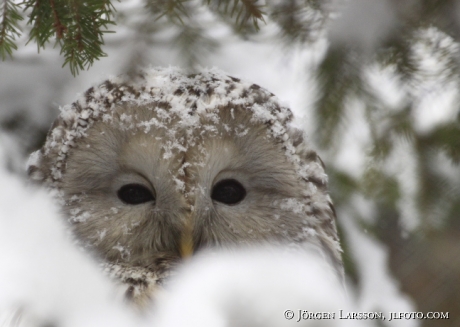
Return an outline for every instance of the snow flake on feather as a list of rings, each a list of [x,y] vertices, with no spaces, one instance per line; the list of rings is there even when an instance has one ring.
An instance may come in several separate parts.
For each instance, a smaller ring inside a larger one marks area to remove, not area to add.
[[[88,211],[80,212],[80,209],[72,209],[76,211],[72,213],[72,211],[71,209],[70,215],[70,219],[69,219],[71,223],[82,223],[86,222],[90,217],[91,219],[91,215]]]
[[[306,205],[302,202],[295,198],[286,198],[288,199],[284,199],[281,201],[279,206],[282,210],[291,211],[298,214],[306,211]]]
[[[127,247],[123,246],[122,245],[118,243],[118,244],[112,247],[112,249],[117,250],[119,252],[120,252],[122,259],[127,260],[128,260],[131,254],[131,252]]]

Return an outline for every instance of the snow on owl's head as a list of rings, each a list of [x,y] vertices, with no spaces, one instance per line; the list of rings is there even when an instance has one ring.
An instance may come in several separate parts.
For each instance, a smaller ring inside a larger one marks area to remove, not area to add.
[[[289,109],[282,106],[273,94],[257,85],[227,75],[214,69],[188,75],[175,68],[148,70],[135,79],[114,78],[89,89],[78,101],[61,109],[61,113],[50,130],[44,147],[32,155],[28,169],[30,177],[58,190],[63,202],[63,209],[78,239],[107,261],[122,263],[128,266],[157,267],[161,258],[180,258],[204,248],[229,247],[264,243],[314,247],[328,256],[338,268],[341,264],[338,241],[334,220],[335,213],[327,192],[327,179],[320,158],[307,145],[302,133],[290,125],[292,115]]]

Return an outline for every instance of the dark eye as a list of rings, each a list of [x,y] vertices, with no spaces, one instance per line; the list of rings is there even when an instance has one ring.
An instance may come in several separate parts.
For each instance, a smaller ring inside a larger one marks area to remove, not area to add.
[[[214,187],[212,191],[211,198],[216,201],[219,202],[230,205],[235,204],[239,202],[244,199],[246,195],[246,191],[242,185],[237,181],[233,179],[223,180],[218,182]]]
[[[123,186],[118,190],[117,194],[119,199],[128,204],[134,205],[143,203],[156,200],[155,198],[150,190],[146,187],[142,185],[138,184],[128,184]]]

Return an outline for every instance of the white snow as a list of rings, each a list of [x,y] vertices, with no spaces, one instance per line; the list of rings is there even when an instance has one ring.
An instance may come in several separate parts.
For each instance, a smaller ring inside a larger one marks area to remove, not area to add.
[[[380,64],[374,63],[365,69],[363,77],[367,87],[369,88],[369,92],[374,95],[383,106],[389,110],[398,111],[402,110],[408,102],[408,95],[409,91],[406,85],[402,81],[400,77],[397,73],[395,65],[387,65],[382,67]]]
[[[334,159],[335,164],[343,171],[356,178],[360,178],[365,171],[368,159],[367,154],[372,143],[370,129],[366,118],[365,105],[363,102],[356,98],[350,98],[345,101],[345,111],[343,119],[344,122],[338,126],[341,134],[340,140],[338,141],[337,152]]]
[[[242,250],[236,253],[203,253],[187,264],[171,285],[171,293],[163,293],[159,300],[159,304],[152,314],[155,325],[159,327],[178,326],[200,327],[205,326],[223,327],[228,326],[264,326],[268,327],[289,326],[361,326],[362,322],[354,320],[339,320],[339,310],[350,311],[351,307],[343,289],[332,270],[324,264],[324,260],[309,252],[300,253],[284,249],[263,248]],[[311,312],[319,312],[336,313],[335,319],[325,320],[299,319],[299,313],[302,309]],[[291,320],[285,318],[285,310],[293,310],[294,316]]]
[[[58,213],[58,209],[46,192],[26,185],[17,177],[7,172],[4,167],[5,153],[0,142],[0,216],[0,325],[10,327],[18,313],[22,318],[22,323],[18,326],[42,326],[47,323],[63,327],[84,326],[137,326],[138,319],[123,307],[120,302],[114,301],[113,296],[115,290],[90,257],[79,250],[70,238]]]
[[[418,70],[415,78],[412,82],[411,94],[416,100],[416,104],[412,114],[416,130],[422,134],[427,134],[436,127],[456,120],[458,112],[458,100],[459,102],[457,74],[451,77],[449,67],[449,60],[456,58],[459,50],[459,45],[449,36],[434,27],[430,27],[419,32],[418,41],[414,45],[412,51],[412,56]]]
[[[409,297],[401,293],[398,283],[390,274],[387,262],[388,260],[388,253],[386,248],[380,243],[365,233],[358,225],[356,221],[353,217],[356,213],[348,211],[341,211],[341,217],[344,221],[343,226],[347,235],[351,239],[348,244],[351,248],[350,251],[358,269],[360,281],[360,287],[356,289],[351,289],[355,294],[357,309],[362,312],[376,311],[391,312],[412,312],[416,311]],[[383,326],[406,327],[410,327],[419,326],[420,321],[414,319],[410,320],[399,320],[385,321]]]
[[[398,18],[391,1],[385,0],[333,0],[331,6],[335,6],[335,16],[329,28],[329,38],[331,42],[360,48],[364,53],[371,54],[377,45],[390,33],[391,29],[396,27],[398,23]]]

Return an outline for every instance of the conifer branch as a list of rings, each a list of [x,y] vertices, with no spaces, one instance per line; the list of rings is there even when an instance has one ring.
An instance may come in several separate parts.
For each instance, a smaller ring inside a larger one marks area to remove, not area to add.
[[[283,39],[292,42],[308,42],[316,39],[319,32],[323,30],[323,27],[326,21],[324,10],[320,9],[316,0],[312,1],[285,0],[271,7],[270,17],[280,28]]]
[[[28,42],[33,40],[37,43],[38,51],[46,45],[53,33],[53,20],[52,9],[49,2],[45,0],[28,0],[24,2],[25,10],[31,9],[28,24],[32,25],[32,28],[30,32],[30,37]]]
[[[194,26],[183,26],[179,28],[179,32],[175,38],[175,42],[180,50],[181,55],[185,60],[185,65],[189,68],[195,68],[202,63],[202,59],[206,57],[207,54],[212,52],[218,47],[218,43],[214,40],[207,37],[205,33],[200,27]]]
[[[67,30],[66,26],[61,23],[57,11],[55,0],[50,0],[50,3],[51,9],[53,13],[54,22],[53,26],[56,32],[56,38],[58,39],[62,39],[66,30]]]
[[[148,0],[146,5],[157,21],[163,17],[167,17],[169,21],[178,24],[184,25],[184,20],[190,16],[188,8],[186,8],[186,3],[190,1],[186,0]]]
[[[197,3],[189,0],[147,0],[147,7],[151,13],[156,19],[149,24],[154,25],[161,25],[163,29],[170,28],[176,33],[171,42],[179,51],[183,60],[183,64],[188,68],[195,68],[202,63],[202,59],[209,53],[217,48],[218,43],[207,35],[205,30],[199,23],[199,11]]]
[[[107,55],[102,51],[103,39],[103,34],[107,32],[108,25],[115,24],[112,19],[115,9],[109,0],[28,0],[24,3],[26,9],[32,8],[28,23],[32,25],[29,42],[33,40],[37,42],[38,49],[44,48],[53,36],[61,47],[61,54],[63,54],[65,59],[63,66],[68,64],[73,75],[78,74],[79,70],[90,67],[96,60]]]
[[[266,13],[262,10],[265,6],[258,4],[258,0],[206,0],[206,3],[210,9],[219,13],[232,19],[233,24],[237,31],[240,31],[246,29],[249,22],[252,22],[252,27],[257,31],[260,29],[259,22],[265,23],[264,15],[265,17]]]
[[[5,60],[8,55],[11,59],[13,50],[17,50],[17,46],[15,43],[16,37],[20,37],[20,30],[18,22],[23,19],[18,10],[19,6],[11,0],[3,0],[3,3],[0,8],[0,56],[2,60]]]

